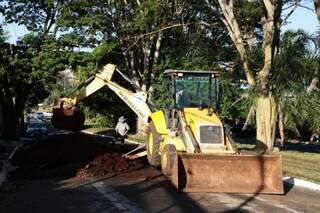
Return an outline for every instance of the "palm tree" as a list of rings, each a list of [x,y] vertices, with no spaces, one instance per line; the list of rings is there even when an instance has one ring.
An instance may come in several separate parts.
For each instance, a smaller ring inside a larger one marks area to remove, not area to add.
[[[314,37],[309,35],[301,30],[296,31],[287,31],[282,35],[280,45],[277,50],[274,67],[275,71],[271,81],[274,88],[278,111],[279,118],[278,123],[282,146],[285,140],[284,128],[292,130],[300,137],[304,130],[319,131],[320,127],[320,120],[318,119],[320,115],[320,94],[317,85],[317,80],[319,76],[318,69],[320,60],[320,56],[316,49],[316,41]]]
[[[314,4],[316,13],[319,20],[320,22],[320,0],[314,0]]]

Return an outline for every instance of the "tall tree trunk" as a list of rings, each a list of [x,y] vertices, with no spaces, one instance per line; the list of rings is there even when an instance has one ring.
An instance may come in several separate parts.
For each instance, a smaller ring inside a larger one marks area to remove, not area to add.
[[[246,76],[248,82],[251,87],[256,86],[259,92],[257,103],[256,115],[257,127],[257,137],[258,145],[261,145],[270,150],[274,149],[273,148],[272,131],[273,123],[275,120],[275,104],[274,97],[269,98],[268,91],[269,93],[269,76],[272,71],[273,53],[275,43],[278,43],[274,39],[274,34],[277,28],[281,13],[275,14],[275,9],[281,12],[282,2],[278,1],[262,0],[265,7],[265,11],[264,16],[260,19],[263,26],[263,43],[262,45],[264,57],[264,62],[263,67],[259,72],[256,78],[251,69],[250,66],[249,54],[247,52],[247,48],[252,40],[248,35],[246,41],[244,35],[241,31],[238,23],[234,14],[234,0],[218,0],[219,5],[223,16],[221,20],[225,25],[232,40],[240,56]],[[215,6],[208,1],[210,0],[205,0],[208,7],[215,13]]]
[[[0,87],[0,101],[1,107],[2,119],[3,123],[2,136],[5,137],[11,138],[16,136],[17,118],[16,114],[15,113],[15,109],[14,104],[12,100],[12,97],[8,95],[4,91],[6,90],[2,90]]]
[[[233,0],[218,0],[223,15],[223,19],[222,17],[221,20],[227,28],[229,35],[233,42],[240,56],[243,66],[247,81],[248,81],[249,85],[255,85],[255,80],[254,76],[251,71],[250,66],[249,57],[247,51],[245,47],[245,42],[243,39],[242,32],[241,34],[240,28],[236,19],[233,11],[234,7]],[[213,5],[210,4],[208,0],[206,0],[206,2],[209,7],[214,12],[216,12]]]
[[[314,73],[313,76],[313,77],[308,87],[307,86],[307,91],[309,94],[313,92],[317,87],[317,85],[319,82],[319,78],[320,74],[319,73],[318,68],[317,68]]]
[[[314,0],[314,4],[317,16],[319,21],[320,21],[320,0]]]
[[[3,136],[9,138],[13,138],[17,136],[17,124],[18,119],[14,112],[11,112],[11,110],[4,110],[3,117],[3,121],[5,125],[4,124]]]
[[[252,105],[250,108],[248,113],[247,116],[246,120],[243,127],[243,130],[247,129],[248,125],[251,123],[253,115],[254,117],[255,115],[256,110],[254,106]]]
[[[4,120],[2,110],[1,103],[0,105],[0,137],[4,136],[3,135],[4,129]]]
[[[138,117],[137,120],[137,126],[136,133],[137,135],[146,136],[147,134],[148,126],[149,125],[145,123],[142,119]]]
[[[136,125],[137,123],[136,127],[137,125],[136,130],[136,134],[143,136],[146,136],[148,128],[148,124],[143,121],[139,116],[137,119]],[[141,86],[142,91],[145,91],[146,93],[146,86],[147,85],[143,84]]]
[[[158,61],[158,60],[160,53],[161,43],[163,36],[162,32],[158,33],[156,38],[152,37],[148,40],[144,42],[143,51],[144,58],[143,63],[144,70],[143,73],[143,81],[139,88],[143,91],[148,92],[149,92],[150,88],[150,85],[154,82],[155,74],[152,68],[155,66]],[[147,131],[148,125],[145,123],[139,118],[137,120],[137,134],[142,135],[146,135]]]
[[[257,146],[268,150],[272,150],[274,145],[274,141],[272,136],[272,132],[275,120],[275,114],[276,114],[274,97],[270,97],[267,95],[261,94],[257,99],[256,117],[257,135],[256,137],[257,141]]]
[[[257,106],[257,112],[256,116],[257,126],[257,142],[260,143],[260,142],[264,144],[268,150],[273,150],[274,145],[274,141],[272,136],[272,132],[276,116],[276,108],[275,99],[273,95],[269,96],[269,76],[272,71],[273,61],[273,53],[275,43],[274,39],[275,27],[275,23],[279,20],[273,20],[276,19],[275,14],[275,2],[268,0],[264,0],[264,4],[266,9],[266,16],[262,17],[261,21],[263,24],[263,31],[264,33],[262,46],[263,50],[264,58],[264,63],[263,68],[259,71],[258,76],[258,82],[260,93],[258,97]]]
[[[267,142],[271,140],[271,129],[269,126],[269,121],[271,117],[271,113],[270,112],[271,110],[269,97],[264,97],[266,96],[260,95],[257,100],[256,117],[257,136],[256,137],[257,142],[257,146],[267,149],[267,144],[269,143]]]
[[[280,143],[281,147],[283,147],[285,142],[284,126],[284,117],[280,104],[278,104],[278,108],[279,122],[278,124],[280,137]]]

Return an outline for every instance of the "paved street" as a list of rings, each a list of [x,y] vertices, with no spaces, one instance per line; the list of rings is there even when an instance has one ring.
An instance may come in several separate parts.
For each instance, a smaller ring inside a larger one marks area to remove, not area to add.
[[[319,212],[320,208],[319,199],[320,193],[299,188],[291,188],[286,187],[287,195],[251,195],[216,193],[183,193],[175,191],[168,181],[162,176],[160,171],[145,165],[144,167],[138,170],[118,175],[111,175],[104,178],[96,179],[93,178],[81,179],[73,177],[59,178],[42,178],[22,179],[15,177],[1,189],[0,197],[1,203],[0,212],[10,213],[19,212],[32,213],[49,212],[163,212]]]
[[[256,195],[213,193],[188,193],[178,192],[171,186],[170,181],[163,176],[160,170],[149,166],[146,159],[135,160],[133,169],[120,172],[111,172],[102,177],[78,176],[80,167],[78,160],[89,151],[91,137],[80,134],[59,135],[49,144],[38,143],[35,147],[33,152],[21,149],[16,155],[17,159],[12,162],[17,162],[21,166],[9,176],[9,180],[0,189],[0,213],[15,213],[19,212],[32,213],[81,212],[85,213],[90,212],[94,213],[99,212],[196,212],[320,212],[320,192],[308,190],[302,188],[285,185],[285,195]],[[113,146],[104,144],[105,149],[121,150],[129,145],[117,145]],[[80,137],[84,140],[90,140],[86,143],[79,143]],[[30,158],[25,158],[28,152]],[[60,161],[67,158],[71,160]],[[54,144],[60,144],[57,148]],[[47,158],[47,162],[42,160]]]

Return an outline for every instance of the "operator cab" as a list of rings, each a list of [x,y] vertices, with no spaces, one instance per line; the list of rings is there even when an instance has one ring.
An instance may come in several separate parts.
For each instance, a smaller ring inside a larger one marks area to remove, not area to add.
[[[169,69],[164,71],[165,76],[166,76],[168,81],[171,80],[171,85],[169,82],[172,98],[172,108],[180,110],[184,108],[193,108],[197,107],[200,109],[207,108],[212,109],[215,111],[219,111],[219,73],[216,71],[201,71],[179,70],[175,70]]]

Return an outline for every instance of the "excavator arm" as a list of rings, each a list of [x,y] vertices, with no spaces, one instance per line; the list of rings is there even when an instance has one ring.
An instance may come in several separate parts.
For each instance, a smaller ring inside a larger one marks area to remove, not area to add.
[[[84,128],[84,115],[80,112],[76,110],[75,105],[82,101],[86,98],[98,91],[106,86],[117,94],[138,116],[140,118],[146,123],[148,122],[148,118],[151,112],[150,108],[147,102],[147,94],[142,91],[133,92],[112,81],[112,77],[115,71],[119,72],[121,76],[132,84],[134,84],[126,76],[116,69],[116,66],[112,64],[107,64],[102,70],[95,75],[92,81],[88,85],[81,89],[76,93],[75,97],[71,98],[61,98],[59,102],[58,106],[54,107],[53,110],[52,124],[58,129],[71,130],[80,130]]]

